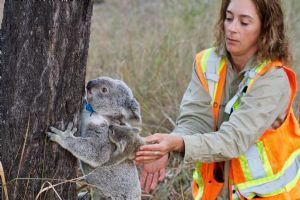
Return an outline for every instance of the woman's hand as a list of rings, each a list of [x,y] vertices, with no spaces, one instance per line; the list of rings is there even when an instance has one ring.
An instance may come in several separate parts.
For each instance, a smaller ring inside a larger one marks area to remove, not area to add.
[[[159,182],[163,181],[163,180],[165,176],[167,163],[168,163],[168,156],[166,155],[161,158],[153,162],[148,164],[144,164],[141,169],[140,179],[141,189],[146,193],[148,193],[154,190]]]
[[[182,152],[184,149],[184,143],[182,137],[176,135],[164,134],[156,133],[156,134],[146,137],[145,138],[146,145],[141,146],[139,150],[136,154],[136,156],[135,160],[137,164],[144,163],[144,164],[153,162],[154,161],[159,159],[170,152],[175,151]]]

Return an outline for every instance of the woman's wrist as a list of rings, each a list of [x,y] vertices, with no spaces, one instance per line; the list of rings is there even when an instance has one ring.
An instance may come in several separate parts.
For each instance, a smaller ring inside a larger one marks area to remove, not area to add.
[[[184,141],[182,137],[177,135],[173,135],[174,137],[174,141],[173,145],[174,143],[173,151],[179,152],[183,152],[184,150]]]

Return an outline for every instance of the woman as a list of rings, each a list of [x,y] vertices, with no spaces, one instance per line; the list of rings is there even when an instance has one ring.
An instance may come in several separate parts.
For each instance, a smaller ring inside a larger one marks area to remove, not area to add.
[[[183,97],[177,122],[172,134],[156,134],[146,137],[146,141],[151,144],[142,146],[135,159],[137,163],[144,163],[144,169],[141,175],[141,183],[146,192],[155,188],[158,180],[163,180],[169,152],[183,152],[185,162],[196,162],[193,178],[193,199],[252,199],[257,197],[268,199],[300,199],[300,131],[291,107],[296,91],[296,76],[289,68],[285,67],[290,61],[290,57],[287,40],[284,32],[284,23],[280,0],[223,0],[218,21],[215,48],[207,49],[196,55],[191,81]]]

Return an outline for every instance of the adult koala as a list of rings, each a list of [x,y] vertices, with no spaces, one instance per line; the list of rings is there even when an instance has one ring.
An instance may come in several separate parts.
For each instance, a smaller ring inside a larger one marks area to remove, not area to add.
[[[141,123],[140,107],[129,88],[124,82],[106,77],[100,77],[87,83],[86,91],[86,104],[81,114],[80,137],[75,137],[74,134],[77,130],[71,122],[65,131],[61,131],[53,127],[50,127],[51,132],[47,133],[51,140],[59,144],[80,160],[81,168],[88,184],[95,186],[92,192],[92,198],[96,200],[104,199],[125,200],[134,200],[141,199],[141,190],[138,177],[138,173],[133,161],[134,156],[137,149],[143,142],[142,138],[138,135],[139,129],[130,127],[131,122]]]

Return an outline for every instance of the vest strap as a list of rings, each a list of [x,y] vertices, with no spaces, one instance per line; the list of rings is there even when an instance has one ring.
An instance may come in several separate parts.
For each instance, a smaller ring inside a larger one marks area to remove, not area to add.
[[[217,74],[213,73],[206,72],[205,74],[205,78],[208,80],[215,82],[218,82],[219,80],[219,76]]]
[[[255,70],[256,69],[251,69],[253,70],[249,70],[245,72],[244,77],[251,78],[249,79],[254,79],[256,77],[257,73]]]
[[[225,112],[230,115],[232,113],[233,109],[232,110],[233,106],[237,100],[238,100],[239,96],[238,94],[235,94],[233,98],[226,104],[225,108]]]
[[[231,197],[232,200],[239,200],[243,199],[236,188],[234,187],[236,186],[232,185],[231,192],[232,196]]]
[[[253,68],[245,72],[244,77],[244,78],[239,86],[239,88],[237,92],[226,105],[225,110],[226,113],[230,115],[233,111],[235,108],[235,104],[240,98],[243,94],[244,93],[246,93],[245,88],[248,89],[248,87],[253,81],[255,79],[262,74],[259,73],[264,69],[266,64],[269,61],[265,61],[259,66],[255,68]]]
[[[211,51],[209,51],[209,55],[207,55],[207,59],[205,64],[203,63],[205,67],[206,71],[205,70],[204,75],[206,79],[208,85],[209,93],[212,99],[214,100],[215,94],[217,87],[219,79],[219,75],[217,73],[219,69],[220,58],[215,55],[215,52]]]

